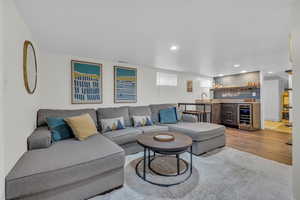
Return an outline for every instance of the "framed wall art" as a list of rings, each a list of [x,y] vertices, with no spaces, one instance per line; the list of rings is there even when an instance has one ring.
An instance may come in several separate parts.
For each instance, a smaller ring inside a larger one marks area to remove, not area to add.
[[[187,92],[193,92],[193,81],[192,80],[188,80],[187,83]]]
[[[137,101],[137,70],[136,68],[132,68],[116,66],[114,68],[114,102],[117,103],[136,103]]]
[[[102,64],[73,60],[71,60],[72,76],[72,104],[97,104],[102,103],[103,98],[102,95]]]

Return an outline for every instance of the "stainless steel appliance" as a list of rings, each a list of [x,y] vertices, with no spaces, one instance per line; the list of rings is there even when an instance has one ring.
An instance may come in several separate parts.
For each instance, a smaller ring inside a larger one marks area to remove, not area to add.
[[[239,104],[238,109],[238,120],[239,128],[242,129],[249,130],[253,129],[252,112],[252,105],[250,104]]]

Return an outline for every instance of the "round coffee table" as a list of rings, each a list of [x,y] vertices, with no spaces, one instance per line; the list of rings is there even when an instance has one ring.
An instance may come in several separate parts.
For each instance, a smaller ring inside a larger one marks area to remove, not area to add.
[[[192,141],[191,137],[179,133],[171,132],[161,132],[157,133],[148,133],[137,136],[137,143],[143,147],[144,147],[144,154],[143,158],[137,163],[136,168],[136,174],[145,181],[155,185],[162,186],[171,186],[179,184],[184,182],[191,177],[192,173]],[[176,156],[177,170],[177,174],[164,174],[155,170],[151,166],[151,162],[157,157],[156,154],[160,154],[160,156]],[[168,184],[163,184],[148,180],[146,176],[146,165],[149,170],[157,175],[162,176],[179,176],[185,174],[189,170],[189,175],[183,180],[174,183]],[[154,138],[157,135],[163,135],[165,134],[174,136],[174,140],[170,141],[159,141]],[[180,158],[180,154],[188,151],[190,148],[190,163]],[[180,161],[183,161],[186,167],[182,173],[180,170]],[[139,167],[143,162],[143,167],[142,174],[139,170]],[[154,153],[151,157],[151,150]]]

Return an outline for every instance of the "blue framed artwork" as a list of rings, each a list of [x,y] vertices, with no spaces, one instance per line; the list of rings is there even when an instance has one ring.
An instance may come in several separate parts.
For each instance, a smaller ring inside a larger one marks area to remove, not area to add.
[[[114,69],[114,102],[117,103],[136,103],[137,101],[137,70],[134,68],[115,66]]]
[[[72,104],[97,104],[102,103],[102,64],[87,62],[81,61],[71,60],[72,74]]]

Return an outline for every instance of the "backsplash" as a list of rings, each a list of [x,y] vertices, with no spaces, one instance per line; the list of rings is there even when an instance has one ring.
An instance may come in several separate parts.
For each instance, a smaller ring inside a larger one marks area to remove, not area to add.
[[[223,87],[231,87],[246,86],[248,82],[255,82],[259,83],[260,81],[260,77],[259,72],[251,72],[247,73],[237,74],[220,77],[214,77],[214,83],[217,84],[223,85]]]
[[[260,88],[255,88],[250,90],[234,91],[214,91],[214,99],[244,99],[249,98],[260,99]]]
[[[245,99],[247,98],[260,99],[260,72],[248,72],[250,73],[246,73],[230,75],[221,77],[214,77],[214,85],[220,89],[218,89],[212,91],[214,99]],[[242,88],[225,89],[225,88],[236,87],[242,87],[249,86],[249,84],[253,84],[254,82],[256,87]]]

